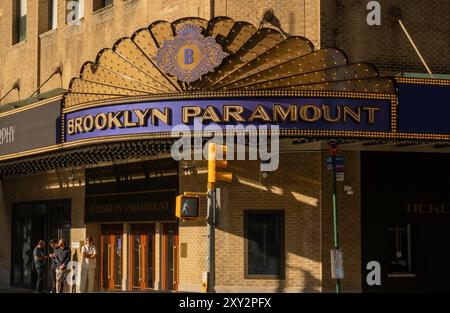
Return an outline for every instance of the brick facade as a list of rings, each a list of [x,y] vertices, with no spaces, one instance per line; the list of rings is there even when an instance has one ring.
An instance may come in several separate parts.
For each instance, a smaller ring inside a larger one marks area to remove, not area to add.
[[[351,62],[370,62],[378,66],[381,75],[396,75],[401,72],[414,72],[427,73],[425,69],[396,19],[392,18],[390,13],[393,7],[399,8],[401,13],[401,19],[433,73],[450,74],[450,59],[446,56],[450,55],[450,30],[449,5],[448,1],[392,0],[380,0],[381,8],[381,26],[368,26],[366,19],[369,12],[366,8],[368,1],[358,0],[320,0],[320,34],[322,47],[336,47],[342,49],[349,57]]]
[[[259,163],[252,161],[230,161],[230,168],[236,177],[231,185],[221,184],[221,207],[216,235],[216,286],[218,291],[319,292],[332,291],[334,286],[330,271],[330,250],[332,246],[332,173],[325,168],[326,148],[322,147],[306,152],[286,152],[281,155],[280,169],[264,178],[259,169]],[[445,1],[434,1],[433,6],[424,1],[409,0],[382,1],[382,26],[368,26],[366,22],[366,1],[356,0],[334,1],[330,0],[236,1],[217,1],[215,9],[216,15],[225,15],[257,24],[262,8],[272,7],[286,32],[309,38],[318,48],[331,46],[343,49],[353,62],[364,61],[375,63],[384,75],[394,75],[402,71],[425,72],[421,64],[398,25],[388,19],[390,5],[401,7],[405,23],[432,70],[441,73],[450,73],[449,21]],[[116,0],[113,5],[93,12],[93,0],[86,0],[84,17],[79,25],[66,25],[64,1],[58,1],[58,26],[57,30],[45,31],[45,23],[40,23],[38,16],[46,17],[38,8],[38,1],[28,1],[27,40],[12,46],[12,3],[6,0],[0,6],[0,98],[8,91],[18,78],[21,82],[20,99],[27,98],[61,63],[63,67],[62,80],[55,76],[42,88],[41,93],[57,87],[67,88],[71,78],[78,75],[81,65],[88,60],[93,60],[102,48],[112,46],[119,38],[131,35],[134,31],[160,19],[171,21],[186,16],[197,16],[209,19],[211,1],[201,0],[178,1],[170,0],[162,1]],[[92,235],[98,244],[100,239],[100,225],[94,224],[84,225],[84,186],[65,186],[68,174],[65,170],[43,174],[5,179],[0,187],[0,235],[4,242],[0,249],[0,284],[8,285],[10,281],[11,261],[11,203],[68,198],[72,199],[72,218],[71,242],[82,242],[87,235]],[[275,210],[285,211],[285,239],[286,279],[249,279],[244,277],[244,210]],[[346,182],[338,184],[338,201],[341,244],[344,255],[345,278],[343,282],[343,291],[361,291],[361,235],[360,152],[343,151],[346,158]],[[185,249],[179,259],[179,289],[183,291],[200,291],[206,256],[206,229],[204,220],[180,222],[179,245]],[[180,165],[179,191],[204,191],[206,187],[206,162],[188,162]],[[155,285],[160,289],[161,253],[160,244],[155,245]],[[128,257],[123,257],[123,289],[128,287]],[[20,97],[13,91],[2,103],[17,101]],[[183,174],[183,165],[194,166],[196,174]],[[349,196],[343,190],[343,184],[352,185],[355,194]],[[157,223],[156,239],[157,244],[161,241],[161,224]],[[128,242],[129,226],[124,223],[124,242]],[[201,206],[201,216],[206,217],[206,203],[204,199]],[[128,256],[127,243],[122,253]],[[42,10],[47,8],[42,2]]]
[[[324,47],[338,47],[345,51],[352,62],[366,61],[376,64],[380,69],[382,75],[395,75],[401,72],[425,72],[424,68],[400,27],[390,16],[391,6],[400,8],[403,21],[431,69],[436,73],[450,73],[449,44],[450,21],[448,17],[448,3],[441,1],[430,2],[415,0],[380,1],[382,10],[382,26],[369,26],[366,22],[368,0],[355,0],[333,1],[325,0],[284,0],[250,1],[226,0],[215,2],[215,16],[227,15],[237,20],[245,20],[258,25],[262,10],[266,8],[273,8],[284,30],[290,34],[304,36],[311,40],[317,48]],[[85,0],[85,16],[78,25],[67,25],[65,1],[58,1],[57,29],[48,31],[48,8],[45,1],[28,1],[27,28],[27,37],[25,41],[13,45],[12,16],[12,1],[5,1],[0,7],[0,69],[0,98],[10,90],[18,78],[21,82],[20,96],[15,90],[1,103],[13,102],[30,96],[54,71],[58,65],[63,64],[62,79],[55,75],[40,91],[44,92],[58,87],[67,88],[71,79],[78,75],[82,64],[89,60],[94,60],[98,52],[105,47],[110,47],[119,39],[130,35],[138,29],[148,26],[151,22],[162,19],[170,21],[187,16],[198,16],[206,19],[210,18],[210,1],[202,0],[179,1],[173,0],[162,1],[116,0],[113,5],[93,12],[93,0]]]
[[[314,151],[302,152],[287,152],[280,154],[280,168],[264,178],[261,174],[258,161],[231,161],[229,167],[235,176],[232,184],[219,184],[221,202],[216,233],[216,291],[255,292],[326,292],[332,290],[334,281],[330,279],[330,250],[332,245],[331,172],[327,171],[325,165],[326,153],[318,148]],[[72,219],[71,242],[83,242],[87,235],[93,236],[96,243],[100,246],[100,224],[84,224],[84,186],[65,186],[69,172],[60,171],[52,173],[5,179],[3,183],[4,200],[0,201],[1,229],[5,243],[0,251],[0,284],[5,285],[9,284],[11,240],[11,208],[13,203],[68,198],[72,199]],[[244,216],[244,210],[283,210],[285,217],[285,279],[245,279]],[[346,275],[343,285],[344,291],[361,291],[360,246],[359,152],[346,152],[346,183],[353,186],[355,193],[350,196],[343,193],[343,183],[338,184],[339,216],[341,231],[341,246],[343,250]],[[186,250],[179,254],[179,291],[202,291],[202,273],[206,268],[206,198],[201,203],[200,219],[195,221],[180,221],[179,234],[179,247]],[[205,192],[207,165],[205,161],[180,162],[180,191]],[[123,247],[123,290],[128,289],[130,271],[128,267],[128,244],[129,224],[124,224]],[[161,262],[160,241],[161,226],[158,222],[155,241],[155,285],[157,289],[161,288],[160,277]],[[193,168],[193,172],[184,172],[186,166]],[[73,256],[80,253],[79,249],[72,249]]]

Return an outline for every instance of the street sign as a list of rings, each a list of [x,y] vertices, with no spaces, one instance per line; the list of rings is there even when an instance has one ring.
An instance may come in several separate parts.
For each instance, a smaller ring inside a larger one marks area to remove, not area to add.
[[[336,159],[336,172],[345,172],[345,157],[341,156],[337,156]],[[331,156],[328,156],[326,159],[327,169],[331,171],[332,169],[333,171],[333,161]]]
[[[335,249],[331,250],[331,268],[332,278],[335,279],[343,279],[344,277],[343,261],[342,250],[338,249]]]

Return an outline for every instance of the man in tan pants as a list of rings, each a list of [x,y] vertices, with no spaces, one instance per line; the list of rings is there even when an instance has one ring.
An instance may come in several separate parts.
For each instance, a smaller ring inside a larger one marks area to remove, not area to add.
[[[81,274],[80,291],[85,294],[86,292],[91,293],[94,291],[94,285],[96,269],[96,258],[97,254],[96,249],[91,236],[86,238],[86,244],[82,248],[82,256],[83,258],[81,268]]]

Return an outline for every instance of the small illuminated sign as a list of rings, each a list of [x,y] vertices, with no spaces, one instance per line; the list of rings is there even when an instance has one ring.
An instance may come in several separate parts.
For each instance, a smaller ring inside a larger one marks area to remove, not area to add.
[[[199,197],[191,196],[179,196],[177,197],[176,210],[176,215],[178,218],[187,219],[198,218],[199,216]]]

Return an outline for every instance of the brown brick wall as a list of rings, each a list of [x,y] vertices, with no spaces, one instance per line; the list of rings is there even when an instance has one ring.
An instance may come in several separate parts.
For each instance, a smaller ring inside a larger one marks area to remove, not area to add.
[[[7,1],[1,6],[0,31],[1,38],[0,45],[0,97],[9,90],[17,79],[21,80],[20,99],[29,97],[38,86],[37,71],[38,29],[40,34],[41,59],[40,82],[47,80],[59,64],[63,65],[62,81],[58,76],[54,76],[40,91],[44,92],[56,88],[68,88],[70,80],[79,74],[82,64],[88,61],[94,61],[98,52],[104,48],[110,48],[119,38],[131,36],[135,30],[148,26],[152,22],[158,20],[173,21],[181,17],[194,16],[210,19],[210,0],[193,0],[185,1],[175,0],[155,1],[133,0],[115,0],[112,6],[93,12],[93,0],[85,0],[85,15],[79,25],[67,25],[65,1],[58,1],[58,23],[57,30],[46,32],[45,30],[48,21],[42,19],[48,19],[47,7],[44,2],[39,1],[42,10],[38,10],[38,1],[28,1],[27,32],[27,40],[12,47],[12,9],[11,2]],[[304,35],[313,41],[316,45],[319,44],[319,31],[318,20],[319,12],[317,0],[298,0],[268,1],[264,3],[254,0],[247,2],[231,0],[216,2],[216,16],[226,14],[238,20],[247,20],[257,25],[262,7],[273,7],[285,30],[291,34]],[[2,103],[13,102],[19,100],[19,95],[13,91]],[[39,15],[42,20],[38,22]]]
[[[235,176],[233,185],[221,184],[221,206],[216,234],[216,287],[218,291],[263,291],[284,292],[288,291],[299,292],[317,292],[321,290],[321,255],[320,228],[321,218],[320,181],[321,177],[320,166],[320,152],[283,154],[280,161],[280,168],[266,178],[262,178],[258,161],[231,161],[229,167]],[[245,279],[244,274],[244,210],[285,210],[286,279]],[[180,242],[188,242],[188,258],[180,260],[180,282],[182,286],[201,286],[201,272],[205,270],[206,229],[204,221],[181,223],[180,228]],[[202,190],[206,188],[206,175],[182,177],[181,189],[185,191],[191,189]],[[201,215],[205,216],[205,203]]]
[[[231,161],[229,167],[235,176],[232,184],[219,184],[221,199],[216,236],[216,286],[218,291],[306,292],[334,291],[334,284],[330,271],[330,250],[332,246],[332,176],[325,166],[326,151],[282,153],[280,159],[280,168],[265,178],[261,175],[258,161]],[[57,187],[67,181],[68,172],[61,171],[52,173],[7,179],[3,181],[3,198],[0,197],[0,234],[5,240],[0,250],[0,284],[9,284],[11,240],[11,204],[17,202],[72,198],[72,221],[71,242],[82,242],[88,234],[93,236],[98,248],[100,244],[100,228],[98,224],[84,224],[84,187]],[[286,279],[249,279],[244,277],[244,210],[285,210]],[[338,200],[341,248],[344,254],[345,277],[342,288],[346,292],[359,292],[361,288],[360,189],[359,152],[341,152],[346,158],[346,183],[338,183]],[[206,199],[201,199],[201,220],[180,222],[179,235],[180,246],[187,243],[187,257],[179,257],[179,282],[181,291],[201,291],[202,273],[206,267]],[[206,161],[180,163],[180,191],[206,191]],[[155,261],[156,285],[159,286],[160,259],[158,227],[157,228]],[[123,269],[128,269],[126,245],[128,228],[125,224]],[[195,165],[196,174],[183,173],[184,165]],[[344,184],[352,185],[354,192],[353,196],[343,193]],[[129,282],[124,275],[124,287]]]
[[[424,68],[399,26],[391,22],[388,11],[391,6],[397,6],[402,9],[404,22],[420,50],[434,72],[439,73],[450,73],[450,62],[447,56],[450,52],[450,21],[448,17],[448,5],[447,1],[393,0],[388,3],[382,0],[382,26],[368,26],[366,22],[367,11],[366,6],[368,1],[356,0],[335,1],[331,0],[271,0],[265,1],[253,0],[247,1],[227,0],[216,2],[216,16],[227,15],[239,20],[245,20],[257,24],[263,8],[273,8],[283,27],[288,33],[307,37],[318,47],[340,47],[348,54],[352,62],[367,61],[378,65],[382,75],[394,75],[402,71],[417,72],[425,72]],[[6,1],[1,5],[0,32],[1,39],[0,46],[0,96],[4,95],[12,86],[17,79],[21,80],[20,98],[29,97],[38,86],[37,65],[38,31],[41,35],[41,67],[39,81],[44,82],[59,64],[63,64],[63,80],[55,76],[42,88],[42,92],[59,87],[67,88],[71,79],[79,74],[80,66],[88,60],[94,60],[101,48],[110,47],[121,37],[129,36],[137,29],[148,26],[151,22],[162,19],[170,21],[187,16],[197,16],[208,19],[210,15],[209,0],[197,0],[181,1],[177,0],[155,1],[131,0],[126,1],[116,0],[112,6],[93,12],[93,0],[85,0],[85,16],[80,25],[66,25],[66,9],[63,1],[58,1],[58,30],[43,33],[47,21],[38,21],[38,15],[47,20],[47,7],[43,1],[38,11],[38,1],[28,1],[27,30],[27,40],[12,46],[12,2]],[[19,95],[14,91],[2,103],[18,101]]]
[[[402,20],[431,69],[435,73],[450,74],[450,35],[450,19],[449,11],[450,5],[448,1],[433,0],[429,1],[415,0],[388,0],[380,1],[382,13],[382,26],[369,26],[365,20],[369,12],[366,8],[368,1],[364,0],[344,0],[340,1],[328,0],[321,0],[321,43],[323,47],[337,47],[343,49],[348,55],[351,62],[358,62],[362,61],[371,62],[378,66],[382,75],[395,75],[401,72],[427,72],[398,23],[390,18],[389,9],[393,6],[400,8],[402,12]]]

